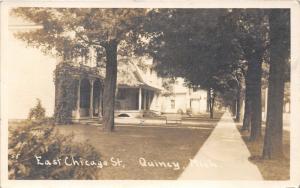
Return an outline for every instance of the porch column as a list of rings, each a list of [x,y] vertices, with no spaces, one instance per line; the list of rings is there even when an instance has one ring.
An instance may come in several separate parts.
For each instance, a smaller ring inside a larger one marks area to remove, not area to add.
[[[77,94],[76,109],[76,113],[75,117],[77,120],[80,119],[80,96],[81,98],[80,93],[81,84],[81,80],[79,77],[78,83]]]
[[[150,90],[148,93],[148,102],[147,100],[148,104],[149,110],[151,109],[151,102],[152,92]]]
[[[139,107],[138,105],[138,109],[140,112],[142,105],[142,89],[140,86],[139,91],[139,99],[138,97],[139,103],[138,102]]]
[[[99,97],[98,112],[98,117],[101,118],[102,116],[102,89],[101,88],[103,87],[100,87],[99,91],[100,93],[99,92]]]
[[[146,109],[147,103],[146,105],[147,101],[147,97],[146,99],[147,94],[147,90],[144,90],[144,94],[143,98],[144,104],[144,110],[146,110]]]
[[[89,111],[89,115],[92,119],[93,115],[93,94],[94,84],[94,80],[90,80],[89,79],[91,88],[90,91],[90,104]]]
[[[152,104],[154,105],[155,111],[157,107],[157,93],[155,92],[153,92],[153,97]]]

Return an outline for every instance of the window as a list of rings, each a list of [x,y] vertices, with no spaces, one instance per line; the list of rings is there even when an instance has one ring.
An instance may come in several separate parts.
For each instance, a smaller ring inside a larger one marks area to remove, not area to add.
[[[171,100],[171,109],[175,109],[175,100]]]
[[[119,87],[117,94],[117,99],[122,100],[124,100],[126,97],[126,89],[120,88]]]

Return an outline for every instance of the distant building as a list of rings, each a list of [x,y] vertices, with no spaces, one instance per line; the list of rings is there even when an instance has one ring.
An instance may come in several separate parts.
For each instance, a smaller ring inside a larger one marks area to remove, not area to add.
[[[194,114],[205,113],[207,109],[207,91],[202,89],[190,88],[184,85],[184,81],[182,78],[178,78],[173,85],[172,89],[173,91],[168,96],[164,96],[162,102],[162,113],[190,113]]]

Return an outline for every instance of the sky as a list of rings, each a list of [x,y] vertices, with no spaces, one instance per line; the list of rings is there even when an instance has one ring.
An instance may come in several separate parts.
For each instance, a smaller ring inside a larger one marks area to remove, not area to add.
[[[45,107],[47,116],[52,116],[54,108],[55,89],[53,79],[53,72],[58,60],[52,57],[42,54],[38,49],[26,46],[26,43],[14,37],[12,33],[18,30],[22,30],[22,24],[26,23],[18,19],[10,18],[9,21],[9,31],[5,48],[7,49],[7,60],[5,61],[4,70],[7,74],[6,83],[6,91],[8,92],[7,103],[7,115],[8,119],[22,119],[27,118],[30,108],[34,107],[36,103],[36,98],[41,98],[42,106]]]

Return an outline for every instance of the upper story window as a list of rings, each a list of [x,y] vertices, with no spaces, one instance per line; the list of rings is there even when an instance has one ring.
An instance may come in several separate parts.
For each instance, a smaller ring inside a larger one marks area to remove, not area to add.
[[[175,109],[175,100],[171,100],[171,109]]]

